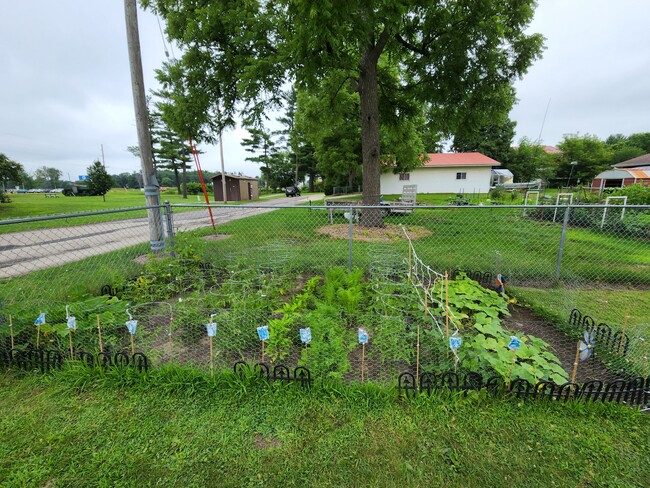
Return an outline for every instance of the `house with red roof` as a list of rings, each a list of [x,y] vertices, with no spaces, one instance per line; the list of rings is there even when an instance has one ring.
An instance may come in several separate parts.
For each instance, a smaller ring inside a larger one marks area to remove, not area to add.
[[[468,153],[430,153],[420,167],[414,169],[409,172],[396,174],[391,171],[383,173],[380,180],[382,194],[401,194],[404,185],[417,185],[417,193],[485,193],[489,192],[492,180],[492,169],[499,167],[501,163],[478,152],[470,152]]]

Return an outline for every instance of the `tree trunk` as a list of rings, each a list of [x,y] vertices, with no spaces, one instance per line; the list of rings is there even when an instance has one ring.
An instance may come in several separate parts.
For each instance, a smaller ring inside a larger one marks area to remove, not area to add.
[[[182,197],[183,199],[187,199],[187,183],[186,164],[183,160],[182,173],[183,177],[182,178]]]
[[[181,194],[181,186],[179,176],[178,168],[175,164],[175,160],[173,159],[172,158],[172,163],[174,171],[175,177],[175,181],[177,189],[177,194]]]
[[[364,206],[378,206],[380,199],[380,162],[379,115],[377,91],[377,63],[379,55],[376,51],[378,46],[369,47],[360,62],[360,72],[358,88],[360,96],[361,138],[362,154],[362,179],[363,185],[362,202]],[[361,225],[369,227],[379,227],[383,226],[381,210],[372,210],[364,209],[361,216]]]

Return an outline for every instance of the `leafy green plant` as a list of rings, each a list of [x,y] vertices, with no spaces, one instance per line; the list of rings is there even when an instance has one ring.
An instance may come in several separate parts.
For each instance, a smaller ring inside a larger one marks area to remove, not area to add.
[[[356,345],[352,331],[348,329],[342,324],[338,310],[334,306],[319,303],[314,311],[309,311],[304,317],[304,323],[310,326],[312,334],[312,340],[309,346],[302,350],[301,357],[299,364],[310,368],[313,374],[319,378],[341,380],[350,367],[350,363],[348,355]]]

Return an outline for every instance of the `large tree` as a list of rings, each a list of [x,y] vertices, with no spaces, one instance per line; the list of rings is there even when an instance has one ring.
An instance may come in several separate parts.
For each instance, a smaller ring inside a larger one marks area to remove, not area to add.
[[[107,172],[101,162],[96,160],[92,165],[87,168],[87,171],[89,179],[89,186],[94,192],[94,194],[102,196],[104,202],[106,193],[113,187],[114,183],[113,179]]]
[[[459,129],[455,134],[453,142],[452,149],[459,152],[479,152],[497,161],[504,163],[507,159],[510,153],[515,131],[516,122],[507,120],[501,124],[493,123],[482,127],[477,130],[465,130]]]
[[[16,183],[20,181],[21,176],[24,172],[23,166],[19,163],[13,160],[12,160],[3,153],[0,153],[0,180],[2,183],[2,192],[6,191],[6,187],[7,183],[12,182]]]
[[[43,166],[34,171],[34,179],[37,181],[41,188],[48,189],[52,189],[60,187],[61,183],[61,178],[63,174],[61,170],[51,167]]]
[[[611,147],[594,135],[587,134],[583,136],[568,134],[563,137],[563,141],[557,145],[563,154],[557,172],[558,182],[558,186],[576,184],[589,185],[594,176],[610,167],[613,154]]]
[[[460,0],[445,2],[425,0],[371,0],[364,2],[334,0],[325,4],[316,0],[237,1],[231,0],[144,0],[143,4],[159,12],[167,21],[167,33],[185,49],[180,64],[180,80],[185,89],[198,91],[196,123],[208,123],[207,117],[200,119],[201,108],[220,104],[223,121],[232,117],[241,107],[246,117],[259,116],[269,104],[277,103],[283,84],[293,79],[303,86],[312,86],[333,70],[343,71],[354,84],[359,95],[363,177],[363,204],[374,205],[379,203],[381,162],[379,104],[379,91],[391,91],[386,98],[416,100],[426,107],[429,123],[443,133],[452,134],[456,126],[480,127],[496,116],[507,113],[512,105],[512,82],[524,73],[542,49],[542,35],[523,33],[533,16],[536,0]],[[389,60],[391,67],[398,70],[399,82],[383,84],[382,59]],[[377,212],[363,212],[364,223],[378,225]],[[400,154],[393,154],[397,163],[404,157]]]

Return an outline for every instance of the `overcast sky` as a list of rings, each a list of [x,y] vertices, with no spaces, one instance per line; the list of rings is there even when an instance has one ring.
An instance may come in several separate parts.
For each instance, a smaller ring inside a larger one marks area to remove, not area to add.
[[[29,173],[41,166],[54,166],[75,181],[95,159],[101,159],[103,146],[106,169],[113,174],[140,170],[139,160],[126,151],[127,146],[137,144],[122,0],[2,0],[0,22],[0,152],[23,164]],[[516,143],[523,137],[553,145],[561,141],[564,134],[593,134],[603,139],[614,133],[650,132],[650,57],[647,28],[650,17],[650,0],[541,0],[530,32],[543,33],[547,40],[544,55],[516,85],[519,102],[510,115],[517,123]],[[146,90],[156,87],[154,72],[165,58],[164,46],[156,17],[139,9],[139,25]],[[239,145],[245,131],[240,128],[223,134],[226,171],[258,176],[258,165],[244,161],[247,154]],[[220,167],[218,147],[205,147],[200,161],[205,170],[218,171]]]

